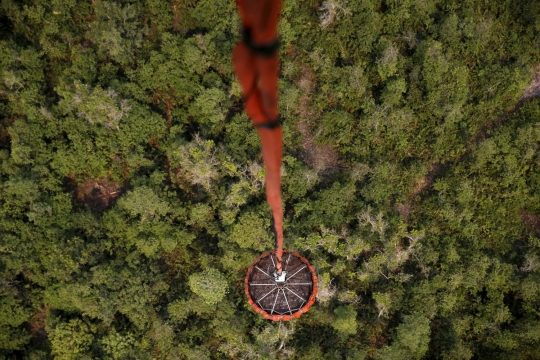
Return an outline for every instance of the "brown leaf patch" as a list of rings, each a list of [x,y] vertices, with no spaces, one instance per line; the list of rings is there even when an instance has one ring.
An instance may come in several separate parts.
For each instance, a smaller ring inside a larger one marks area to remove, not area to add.
[[[419,194],[432,185],[435,179],[435,177],[442,169],[442,165],[437,163],[430,165],[428,169],[428,173],[417,181],[416,185],[412,192],[408,196],[415,196]]]
[[[15,120],[14,118],[2,118],[4,119],[0,119],[0,148],[9,148],[11,142],[11,138],[8,131],[10,125],[11,126]]]
[[[435,163],[429,165],[427,174],[418,179],[416,183],[414,188],[407,194],[405,204],[401,204],[397,205],[396,209],[406,223],[409,219],[410,214],[413,209],[413,205],[414,197],[421,194],[433,184],[437,175],[439,175],[444,168],[443,164]]]
[[[74,191],[77,201],[88,205],[93,211],[102,212],[112,207],[115,201],[125,191],[118,184],[107,179],[99,180],[94,180],[90,179],[81,184],[77,185]]]
[[[540,216],[537,215],[529,212],[524,209],[520,210],[521,215],[521,219],[525,226],[527,230],[531,233],[535,235],[540,235]]]
[[[400,215],[401,215],[405,222],[408,222],[409,217],[411,210],[411,205],[409,204],[399,204],[396,208],[396,209]]]
[[[319,117],[311,106],[310,100],[310,96],[314,90],[316,80],[314,72],[307,67],[303,67],[299,78],[296,83],[299,88],[302,92],[302,94],[298,101],[298,110],[297,112],[301,119],[297,124],[296,128],[302,136],[302,140],[303,158],[307,165],[318,172],[336,168],[340,166],[338,154],[331,145],[319,145],[314,142],[311,128],[311,124]]]
[[[46,324],[45,324],[48,311],[51,308],[44,306],[40,312],[36,314],[30,319],[29,324],[30,329],[29,329],[33,339],[38,342],[41,342],[47,339],[48,335],[45,329]]]
[[[536,73],[530,85],[525,89],[523,94],[521,98],[521,100],[528,100],[535,97],[539,97],[540,95],[540,66],[539,64],[536,68]]]
[[[336,168],[340,166],[338,155],[330,145],[318,145],[314,142],[310,127],[307,123],[302,121],[297,124],[297,129],[302,135],[302,141],[303,157],[307,165],[318,172]]]

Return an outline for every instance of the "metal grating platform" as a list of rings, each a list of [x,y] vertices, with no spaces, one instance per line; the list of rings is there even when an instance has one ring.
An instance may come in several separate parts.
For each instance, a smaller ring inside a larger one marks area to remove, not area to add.
[[[249,269],[245,280],[248,299],[254,310],[260,313],[266,318],[276,321],[282,320],[286,321],[298,317],[309,309],[314,302],[317,289],[317,279],[313,268],[308,261],[297,253],[290,252],[285,250],[282,259],[283,274],[280,278],[276,273],[276,264],[277,260],[274,252],[268,252],[259,257]]]

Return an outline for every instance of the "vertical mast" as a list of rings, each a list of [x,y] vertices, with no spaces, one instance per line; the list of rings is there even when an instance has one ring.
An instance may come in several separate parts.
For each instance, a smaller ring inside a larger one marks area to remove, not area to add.
[[[282,272],[283,240],[283,211],[281,201],[280,171],[282,158],[282,132],[278,114],[278,91],[277,86],[279,62],[277,51],[278,47],[277,29],[278,19],[281,8],[281,0],[237,0],[238,9],[242,20],[243,28],[243,39],[235,48],[233,52],[233,62],[236,74],[243,89],[244,107],[257,130],[261,139],[263,157],[267,172],[266,177],[266,197],[272,211],[273,223],[276,239],[276,271],[280,276]]]

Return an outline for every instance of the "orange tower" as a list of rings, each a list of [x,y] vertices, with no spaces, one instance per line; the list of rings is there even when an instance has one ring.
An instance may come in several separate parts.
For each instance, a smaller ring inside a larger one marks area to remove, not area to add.
[[[243,26],[243,37],[233,51],[233,62],[236,74],[243,89],[244,108],[258,132],[261,140],[263,157],[266,168],[266,197],[272,211],[273,227],[276,240],[276,249],[259,257],[249,269],[245,281],[248,300],[256,312],[261,313],[264,317],[275,321],[288,320],[299,317],[303,313],[314,303],[317,290],[317,279],[314,269],[307,260],[298,254],[283,250],[283,211],[281,199],[281,187],[280,170],[283,152],[281,123],[278,113],[278,71],[279,67],[277,26],[282,0],[236,0]]]

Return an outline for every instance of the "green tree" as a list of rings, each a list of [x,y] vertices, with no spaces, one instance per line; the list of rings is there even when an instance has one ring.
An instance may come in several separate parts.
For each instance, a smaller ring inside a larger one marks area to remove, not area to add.
[[[430,320],[420,313],[416,313],[412,315],[405,315],[403,323],[398,326],[395,341],[392,345],[384,347],[377,352],[377,358],[384,359],[422,359],[427,352],[430,339]]]
[[[221,301],[222,301],[226,294],[228,289],[227,278],[217,270],[212,268],[210,268],[198,273],[190,274],[188,282],[191,290],[196,294],[200,296],[205,303],[210,304],[216,304]]]
[[[51,339],[52,353],[57,359],[90,359],[89,352],[91,346],[94,341],[94,334],[95,328],[82,320],[77,318],[69,320],[68,322],[60,322],[48,332]]]
[[[335,318],[332,322],[332,326],[338,333],[340,337],[345,338],[351,335],[355,335],[357,332],[358,324],[356,319],[357,313],[355,309],[351,304],[346,306],[341,306],[334,309]]]
[[[64,98],[61,104],[66,110],[71,111],[87,121],[92,125],[97,124],[102,125],[110,129],[114,129],[119,130],[120,119],[127,117],[131,108],[127,99],[118,99],[118,93],[112,89],[104,90],[99,86],[93,88],[79,82],[75,82],[72,89],[63,91],[59,89],[58,94]]]
[[[96,19],[91,25],[86,35],[96,46],[100,55],[111,59],[122,64],[133,62],[136,57],[136,50],[142,46],[143,38],[148,33],[148,28],[138,19],[139,11],[137,5],[131,4],[126,4],[122,5],[111,1],[97,1],[93,3]]]

